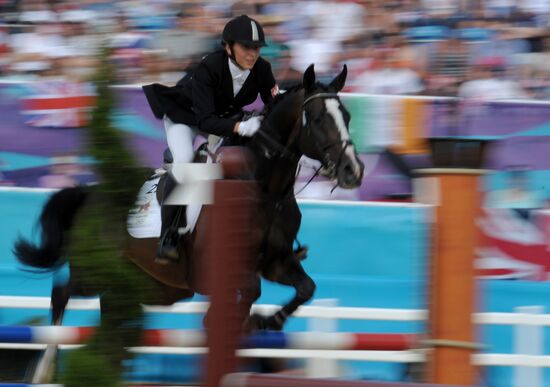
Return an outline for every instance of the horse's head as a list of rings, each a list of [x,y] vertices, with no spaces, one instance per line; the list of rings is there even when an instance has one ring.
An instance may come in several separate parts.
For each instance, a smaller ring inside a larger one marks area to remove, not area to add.
[[[352,188],[357,187],[361,184],[364,167],[355,150],[349,134],[350,114],[341,102],[337,94],[344,86],[347,74],[347,68],[344,64],[343,70],[327,86],[316,81],[313,63],[305,72],[303,77],[304,99],[302,105],[302,127],[299,140],[301,150],[306,156],[321,161],[328,177],[337,181],[338,186],[345,188]]]

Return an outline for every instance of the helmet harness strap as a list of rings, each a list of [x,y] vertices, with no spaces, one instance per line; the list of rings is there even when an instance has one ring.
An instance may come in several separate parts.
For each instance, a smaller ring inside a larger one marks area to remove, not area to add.
[[[230,43],[226,43],[229,47],[229,54],[228,56],[234,65],[235,65],[241,70],[247,70],[245,69],[239,65],[237,61],[234,53],[233,48],[234,43],[228,44]]]

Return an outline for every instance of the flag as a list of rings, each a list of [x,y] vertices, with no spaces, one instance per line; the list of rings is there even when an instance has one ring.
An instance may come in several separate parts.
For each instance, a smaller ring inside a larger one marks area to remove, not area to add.
[[[21,100],[21,104],[22,108],[21,112],[27,125],[35,127],[64,128],[77,128],[86,126],[89,120],[91,111],[94,105],[95,99],[94,87],[91,83],[77,82],[73,82],[62,80],[45,80],[29,83],[26,87],[27,93]]]
[[[550,230],[550,215],[547,210],[536,210],[505,208],[484,208],[483,213],[477,222],[480,233],[480,246],[477,250],[476,267],[477,275],[482,278],[499,279],[522,279],[544,281],[550,279],[550,244],[549,240]]]

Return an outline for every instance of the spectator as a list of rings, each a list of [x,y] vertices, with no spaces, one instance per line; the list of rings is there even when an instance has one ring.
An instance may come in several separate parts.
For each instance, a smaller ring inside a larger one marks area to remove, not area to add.
[[[284,33],[282,30],[282,26],[285,20],[284,17],[273,15],[269,16],[258,17],[258,21],[263,25],[266,36],[266,41],[267,45],[261,49],[261,55],[272,64],[272,70],[278,82],[280,88],[284,90],[293,85],[300,83],[302,79],[303,73],[292,69],[290,62],[291,58],[290,53],[290,49],[284,38]]]
[[[496,18],[507,18],[511,16],[517,9],[517,0],[485,0],[484,5],[485,3],[485,12],[486,16]]]
[[[470,52],[468,47],[464,41],[460,40],[456,34],[452,34],[449,38],[436,43],[434,53],[429,61],[429,68],[427,76],[427,82],[428,94],[432,95],[455,96],[459,85],[466,80],[466,75],[468,71],[470,58]]]
[[[31,21],[31,24],[26,24],[24,28],[16,33],[11,34],[8,43],[8,48],[11,53],[10,67],[20,70],[30,69],[31,71],[51,67],[50,58],[65,49],[63,38],[60,33],[60,27],[56,13],[49,11],[37,11],[22,12],[20,19],[23,22]]]
[[[32,0],[20,0],[17,20],[9,15],[1,15],[5,21],[11,20],[28,26],[0,30],[0,75],[13,74],[34,78],[61,64],[69,79],[86,79],[94,65],[93,57],[100,42],[98,34],[106,34],[116,51],[114,59],[121,69],[119,83],[141,82],[140,77],[146,75],[149,80],[157,70],[165,83],[171,73],[180,75],[189,62],[218,47],[217,31],[233,13],[245,9],[267,25],[274,19],[270,35],[276,38],[263,54],[271,59],[274,71],[290,83],[298,80],[304,69],[313,62],[320,77],[331,74],[335,66],[344,61],[349,66],[348,85],[352,85],[370,64],[372,51],[381,44],[399,49],[395,55],[404,68],[414,71],[426,84],[425,95],[456,95],[458,85],[464,82],[468,66],[486,57],[502,57],[506,67],[516,69],[522,59],[521,54],[542,51],[543,29],[524,28],[528,26],[547,27],[550,23],[550,3],[546,0],[488,0],[480,2],[467,0],[404,0],[384,2],[368,0],[311,0],[295,3],[285,0],[242,0],[227,3],[166,0],[146,1],[142,0],[122,1],[88,0],[83,2]],[[441,36],[439,43],[409,44],[403,40],[418,38],[411,31],[417,32],[458,30],[448,40]],[[538,68],[532,72],[537,78],[536,83],[523,79],[535,96],[542,96],[539,79],[544,79],[545,69]],[[469,44],[475,34],[476,44]]]
[[[420,93],[425,89],[421,78],[418,73],[406,66],[397,56],[396,50],[388,49],[379,49],[375,51],[375,55],[370,69],[359,75],[355,83],[354,91],[363,93],[372,94],[411,95]]]
[[[0,76],[6,75],[9,62],[9,52],[10,50],[8,46],[9,34],[8,29],[0,26]]]
[[[508,99],[523,99],[528,97],[526,93],[517,82],[505,78],[505,72],[504,63],[502,58],[485,58],[478,61],[472,68],[471,79],[463,83],[458,90],[458,96],[467,100],[480,101],[484,101]]]
[[[530,43],[521,35],[508,28],[498,27],[501,29],[492,33],[491,33],[488,40],[472,46],[472,60],[475,62],[482,60],[485,58],[492,58],[499,57],[503,61],[502,65],[508,67],[516,65],[515,59],[518,54],[526,53],[530,51]]]

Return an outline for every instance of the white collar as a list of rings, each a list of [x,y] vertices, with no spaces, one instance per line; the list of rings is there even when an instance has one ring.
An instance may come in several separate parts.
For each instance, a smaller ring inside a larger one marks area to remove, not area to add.
[[[242,82],[244,82],[250,73],[250,70],[245,70],[241,69],[236,65],[235,65],[231,59],[228,59],[229,67],[233,80],[238,80]]]

